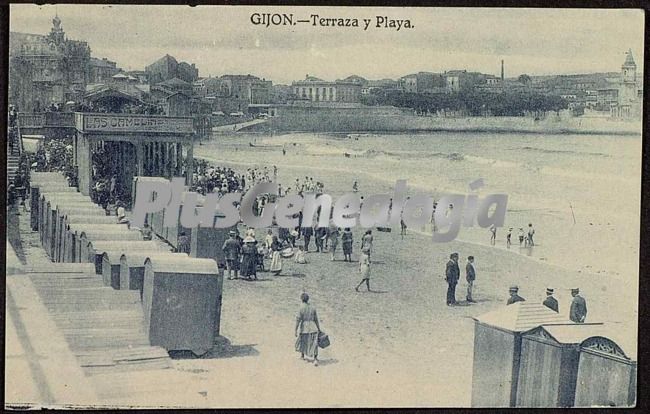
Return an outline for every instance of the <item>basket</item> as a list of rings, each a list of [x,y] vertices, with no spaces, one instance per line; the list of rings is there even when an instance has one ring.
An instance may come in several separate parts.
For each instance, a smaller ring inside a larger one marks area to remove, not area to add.
[[[329,345],[330,347],[330,341],[329,336],[325,333],[321,331],[318,335],[318,346],[321,348],[327,348]]]

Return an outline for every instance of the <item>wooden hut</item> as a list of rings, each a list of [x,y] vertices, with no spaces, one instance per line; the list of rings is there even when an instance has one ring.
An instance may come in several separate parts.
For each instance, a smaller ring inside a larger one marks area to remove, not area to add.
[[[190,237],[191,242],[190,255],[197,258],[208,258],[213,259],[218,263],[225,263],[225,255],[222,249],[223,244],[228,238],[229,231],[237,228],[236,224],[232,226],[224,228],[213,227],[220,220],[225,220],[225,215],[216,212],[212,227],[198,227],[191,230]],[[203,207],[198,207],[196,210],[198,215]]]
[[[41,172],[30,172],[30,226],[33,232],[34,231],[38,230],[38,226],[40,207],[40,187],[50,187],[53,185],[60,187],[67,185],[67,181],[64,176],[59,173]]]
[[[571,323],[560,325],[543,325],[523,334],[517,400],[517,407],[550,407],[633,406],[635,398],[635,390],[636,364],[611,337],[619,337],[618,330],[607,325],[598,323],[580,324]]]
[[[522,337],[522,333],[544,324],[563,323],[570,323],[565,317],[538,303],[518,302],[498,309],[475,318],[473,369],[472,386],[472,407],[514,407],[516,403]]]
[[[67,228],[68,237],[71,241],[68,245],[74,247],[74,262],[82,262],[81,253],[81,247],[83,243],[88,243],[81,240],[82,233],[86,233],[86,237],[89,241],[93,239],[87,237],[89,231],[92,234],[97,234],[97,240],[105,240],[101,238],[101,234],[108,233],[120,233],[118,234],[135,232],[135,230],[130,230],[126,224],[113,223],[109,224],[100,224],[78,223],[68,223]]]
[[[56,222],[56,208],[57,202],[70,199],[80,200],[84,197],[80,193],[73,192],[69,193],[42,193],[39,211],[38,229],[41,242],[46,251],[51,256],[52,253],[50,249],[52,245],[53,229]]]
[[[137,256],[155,257],[159,255],[172,255],[175,254],[167,251],[155,250],[130,252],[126,253],[121,250],[117,250],[105,251],[102,256],[102,279],[105,286],[110,286],[114,289],[119,290],[134,290],[127,287],[123,288],[121,286],[121,276],[120,272],[121,264],[121,257],[127,254],[130,256],[134,255]],[[186,254],[180,254],[181,256],[190,257]],[[144,257],[142,260],[142,266],[144,266]]]
[[[223,277],[219,275],[216,262],[210,259],[179,258],[161,256],[146,259],[143,292],[143,304],[145,316],[145,325],[151,345],[158,345],[168,350],[189,350],[198,355],[202,355],[212,348],[219,329]]]
[[[86,246],[82,246],[82,257],[85,255],[87,262],[94,263],[96,274],[102,275],[103,253],[109,251],[120,252],[120,254],[132,251],[149,251],[156,250],[165,251],[169,247],[153,241],[89,241]]]
[[[186,253],[175,253],[160,251],[156,252],[131,252],[121,255],[120,260],[120,289],[125,290],[139,290],[141,299],[142,297],[145,263],[146,259],[151,258],[154,260],[161,255],[175,256],[183,258],[190,258]]]
[[[65,262],[66,243],[70,243],[68,236],[68,232],[67,217],[70,215],[82,215],[98,217],[106,217],[104,210],[94,205],[90,205],[85,207],[81,207],[77,205],[71,206],[67,204],[58,204],[56,217],[57,221],[55,225],[55,244],[54,249],[55,261],[60,262]]]

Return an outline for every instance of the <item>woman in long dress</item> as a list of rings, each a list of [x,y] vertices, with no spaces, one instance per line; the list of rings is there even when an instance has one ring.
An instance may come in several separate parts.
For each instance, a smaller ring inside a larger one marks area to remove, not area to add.
[[[242,249],[242,256],[241,273],[242,277],[246,277],[250,280],[257,279],[256,273],[257,255],[257,242],[252,236],[248,236],[243,239],[244,243]]]
[[[318,367],[318,337],[320,329],[316,308],[309,303],[309,295],[302,292],[301,297],[302,304],[296,318],[295,335],[297,337],[295,345],[295,350],[301,354],[301,359],[309,358],[313,358],[314,365]]]
[[[272,256],[272,260],[271,264],[270,271],[276,275],[279,275],[282,269],[282,258],[281,254],[282,246],[279,241],[277,236],[273,236],[273,240],[271,246]]]
[[[342,234],[341,241],[342,239],[342,245],[344,257],[344,261],[351,262],[352,249],[353,243],[353,235],[350,228],[345,228]]]
[[[329,233],[330,248],[331,256],[331,261],[335,261],[335,255],[338,244],[339,229],[336,227],[331,227]]]

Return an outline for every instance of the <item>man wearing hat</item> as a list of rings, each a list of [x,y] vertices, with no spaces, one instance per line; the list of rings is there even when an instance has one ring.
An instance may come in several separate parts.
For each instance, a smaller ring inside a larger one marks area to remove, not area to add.
[[[570,320],[576,323],[584,323],[587,313],[586,300],[579,295],[579,288],[572,288],[571,291],[573,298],[570,308],[570,314],[569,316]]]
[[[229,233],[229,238],[223,243],[222,249],[225,255],[227,269],[228,271],[228,280],[233,280],[232,273],[234,270],[234,279],[238,279],[239,264],[240,260],[241,246],[240,242],[237,239],[237,235],[236,231],[232,230]]]
[[[455,299],[455,291],[459,278],[460,272],[458,264],[458,260],[459,256],[458,253],[453,253],[450,255],[450,259],[446,266],[446,275],[445,279],[448,284],[447,297],[446,301],[448,306],[456,305],[457,303]]]
[[[554,288],[547,288],[546,290],[546,294],[547,296],[543,302],[543,305],[556,312],[557,313],[559,313],[559,307],[558,302],[553,296],[554,292]]]
[[[522,302],[526,300],[525,299],[518,295],[518,286],[511,286],[509,289],[510,297],[507,301],[507,305],[510,305],[518,302]]]

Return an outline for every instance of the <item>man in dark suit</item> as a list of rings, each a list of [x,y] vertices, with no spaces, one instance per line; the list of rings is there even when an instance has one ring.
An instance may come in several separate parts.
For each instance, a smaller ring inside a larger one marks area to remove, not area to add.
[[[459,278],[460,272],[458,264],[458,253],[453,253],[450,255],[450,259],[446,266],[446,275],[445,279],[448,283],[447,298],[447,305],[450,306],[458,304],[455,299],[455,291]]]
[[[510,305],[518,302],[522,302],[526,300],[525,299],[518,295],[518,286],[511,286],[509,289],[510,297],[507,301],[507,305]]]
[[[556,312],[557,313],[559,313],[559,308],[558,301],[553,297],[554,291],[555,290],[551,288],[547,288],[546,291],[547,298],[543,301],[543,305]]]
[[[585,299],[580,296],[578,288],[574,288],[570,290],[573,297],[570,309],[570,320],[576,323],[584,323],[586,318],[587,310],[586,303]]]
[[[477,303],[473,300],[472,296],[473,284],[476,277],[476,274],[474,266],[474,257],[469,255],[467,259],[466,270],[466,279],[468,284],[466,300],[470,303]]]

